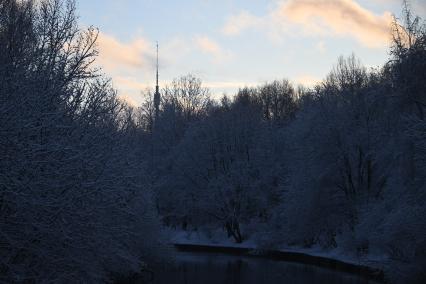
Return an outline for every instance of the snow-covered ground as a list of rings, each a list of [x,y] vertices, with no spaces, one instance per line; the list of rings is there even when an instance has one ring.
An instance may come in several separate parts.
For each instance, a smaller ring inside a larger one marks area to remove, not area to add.
[[[171,241],[175,244],[188,244],[199,245],[222,246],[229,247],[252,248],[256,248],[256,245],[254,241],[249,239],[240,244],[236,243],[232,238],[227,238],[225,233],[221,230],[217,230],[213,232],[187,231],[168,231]]]
[[[234,242],[233,238],[227,238],[225,233],[220,230],[213,232],[185,231],[172,230],[168,231],[171,242],[174,244],[199,245],[223,247],[242,248],[257,250],[262,250],[253,239],[248,239],[239,244]],[[324,249],[319,246],[315,246],[310,248],[297,247],[281,246],[274,250],[276,251],[301,253],[313,256],[322,257],[340,261],[351,264],[367,266],[376,269],[382,270],[389,261],[388,257],[384,255],[368,255],[360,257],[349,253],[340,248],[328,249]]]

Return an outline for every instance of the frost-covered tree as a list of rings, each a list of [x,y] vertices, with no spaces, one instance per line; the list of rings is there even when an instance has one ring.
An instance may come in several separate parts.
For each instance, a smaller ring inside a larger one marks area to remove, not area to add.
[[[108,280],[112,275],[138,271],[144,261],[154,254],[159,232],[149,190],[140,171],[141,161],[136,158],[134,145],[135,133],[133,120],[129,108],[119,101],[108,80],[104,79],[92,66],[97,54],[96,45],[97,31],[91,27],[83,31],[77,26],[74,1],[57,0],[29,1],[0,0],[0,157],[0,237],[1,241],[0,262],[0,282],[99,282]]]
[[[281,182],[278,171],[274,153],[275,149],[272,133],[266,128],[261,115],[256,105],[242,103],[240,95],[228,109],[216,108],[206,118],[191,125],[180,143],[172,154],[171,171],[159,186],[158,191],[161,204],[161,211],[168,219],[183,225],[186,230],[189,224],[192,228],[207,225],[222,229],[237,242],[242,242],[246,233],[240,226],[263,221],[268,218],[271,209],[277,203],[279,186]]]
[[[425,250],[424,225],[425,211],[422,205],[425,201],[424,189],[426,177],[424,159],[424,95],[425,77],[424,26],[419,18],[413,17],[406,5],[402,25],[395,18],[393,35],[394,41],[389,62],[380,70],[366,71],[353,56],[346,59],[341,58],[326,79],[312,90],[300,98],[300,107],[295,119],[284,131],[288,138],[285,147],[290,156],[289,181],[282,203],[275,215],[268,237],[279,243],[310,246],[317,245],[330,248],[338,246],[348,253],[362,258],[369,254],[384,255],[390,260],[385,272],[397,283],[415,283],[424,277]]]
[[[296,93],[294,88],[288,80],[283,80],[281,81],[275,81],[271,83],[268,83],[259,88],[258,93],[258,98],[261,103],[263,111],[264,117],[267,120],[272,120],[276,122],[281,122],[292,118],[297,108],[295,100],[295,95]]]

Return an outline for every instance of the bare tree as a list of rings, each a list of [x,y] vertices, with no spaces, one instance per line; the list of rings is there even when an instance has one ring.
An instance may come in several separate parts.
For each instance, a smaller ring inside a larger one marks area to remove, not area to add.
[[[415,111],[422,121],[425,117],[426,99],[425,93],[426,87],[424,83],[426,80],[425,70],[426,66],[425,53],[426,55],[426,26],[423,20],[419,16],[414,16],[407,1],[404,1],[403,6],[402,24],[394,15],[392,26],[392,33],[393,43],[391,49],[392,58],[387,65],[385,70],[388,72],[389,79],[395,90],[396,96],[401,99],[400,103],[404,109],[411,112]]]
[[[173,80],[170,86],[166,86],[164,90],[163,99],[163,104],[170,104],[175,106],[178,110],[182,112],[184,119],[188,121],[193,119],[204,113],[205,113],[206,108],[210,102],[210,97],[208,89],[202,86],[202,82],[201,79],[195,77],[194,75],[189,74]]]
[[[0,237],[2,241],[0,255],[0,282],[75,282],[86,281],[95,282],[108,281],[112,273],[130,273],[140,269],[142,254],[148,256],[152,251],[141,242],[156,243],[153,232],[157,229],[149,192],[145,185],[134,145],[134,128],[131,110],[118,100],[116,91],[112,88],[109,80],[102,77],[92,66],[97,54],[96,45],[97,32],[93,27],[83,31],[77,27],[74,1],[58,0],[28,1],[0,0],[0,157]]]

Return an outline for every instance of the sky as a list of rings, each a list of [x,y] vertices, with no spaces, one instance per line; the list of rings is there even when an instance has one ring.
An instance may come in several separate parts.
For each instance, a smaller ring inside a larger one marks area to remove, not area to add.
[[[98,63],[106,75],[110,77],[121,98],[134,105],[139,105],[142,101],[141,91],[155,87],[155,45],[159,41],[160,87],[170,83],[174,78],[190,73],[202,79],[204,86],[210,88],[212,96],[217,98],[225,93],[232,96],[241,87],[259,85],[269,81],[286,78],[297,84],[312,85],[324,78],[341,55],[348,56],[354,53],[366,67],[379,67],[388,59],[390,33],[389,26],[393,14],[400,17],[402,0],[178,0],[78,0],[79,21],[82,27],[94,26],[100,29],[98,44],[100,53]],[[426,19],[426,0],[411,0],[411,5],[415,13]]]

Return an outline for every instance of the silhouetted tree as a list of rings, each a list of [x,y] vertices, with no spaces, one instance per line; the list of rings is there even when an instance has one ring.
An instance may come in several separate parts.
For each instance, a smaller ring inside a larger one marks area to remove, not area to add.
[[[135,126],[132,110],[117,99],[116,91],[112,89],[110,82],[102,77],[92,65],[97,55],[95,47],[98,32],[93,27],[82,31],[77,25],[74,1],[57,0],[29,1],[0,0],[0,157],[0,237],[1,241],[0,262],[0,281],[9,283],[18,282],[96,282],[109,281],[112,274],[138,271],[142,262],[154,253],[159,232],[150,198],[150,193],[140,171],[141,163],[137,158],[134,146]]]

